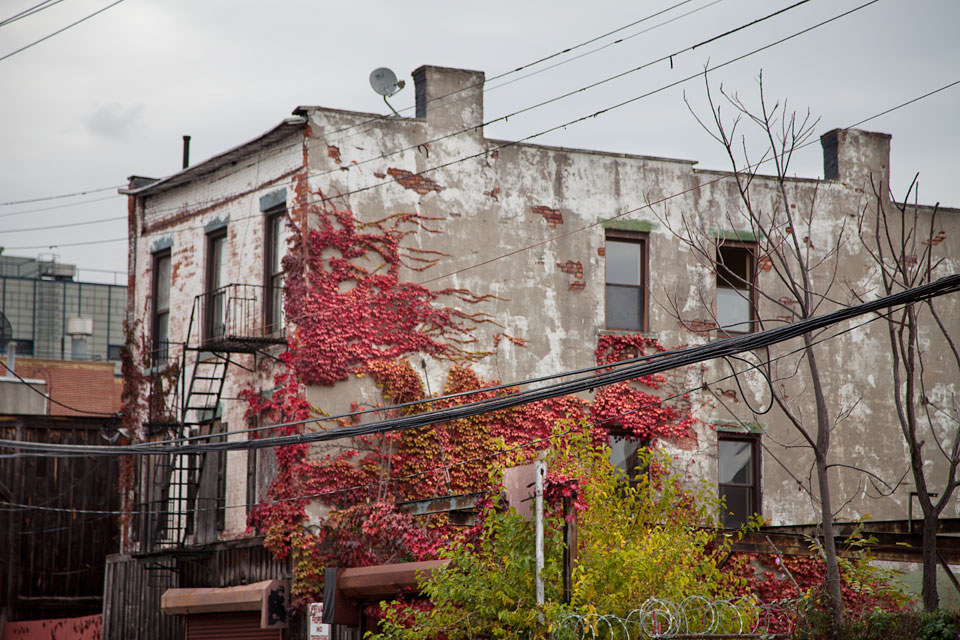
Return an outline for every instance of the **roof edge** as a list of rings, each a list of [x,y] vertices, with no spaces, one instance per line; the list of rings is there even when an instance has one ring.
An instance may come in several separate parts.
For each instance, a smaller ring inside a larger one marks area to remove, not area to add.
[[[306,126],[306,119],[302,117],[288,117],[272,128],[260,135],[254,138],[213,156],[201,162],[141,187],[117,189],[120,194],[138,196],[153,195],[184,184],[213,172],[240,157],[245,155],[259,144],[265,144],[286,136],[293,132]]]

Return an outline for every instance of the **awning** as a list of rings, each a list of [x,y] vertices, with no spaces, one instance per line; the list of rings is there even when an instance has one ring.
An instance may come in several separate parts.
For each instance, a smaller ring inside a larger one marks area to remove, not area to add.
[[[267,580],[251,584],[230,587],[198,588],[174,588],[166,590],[161,597],[161,611],[167,614],[180,615],[188,615],[248,611],[259,611],[261,615],[261,629],[286,627],[286,605],[289,599],[289,586],[286,580]]]

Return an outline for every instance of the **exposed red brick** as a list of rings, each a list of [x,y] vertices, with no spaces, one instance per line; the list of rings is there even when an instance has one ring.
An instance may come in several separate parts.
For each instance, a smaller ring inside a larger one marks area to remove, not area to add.
[[[601,246],[602,247],[598,247],[597,252],[598,256],[603,257],[605,257],[605,247]]]
[[[767,255],[763,255],[758,258],[758,266],[761,271],[768,272],[772,269],[772,259]]]
[[[558,225],[563,224],[563,218],[561,213],[559,210],[540,205],[531,208],[531,212],[535,214],[542,215],[552,230],[555,229]]]
[[[84,411],[109,413],[119,411],[121,407],[122,379],[114,375],[114,364],[109,362],[70,361],[24,358],[17,358],[17,373],[27,379],[41,379],[47,382],[46,394],[67,407],[52,402],[48,404],[49,415],[86,415]]]
[[[582,279],[583,275],[583,268],[582,263],[578,261],[576,262],[569,260],[564,263],[557,263],[557,267],[566,273],[575,275],[577,278]]]
[[[498,200],[500,192],[500,188],[496,184],[492,190],[483,192],[483,195],[489,196],[495,200]]]
[[[439,192],[445,188],[428,177],[397,168],[389,168],[388,173],[395,181],[405,188],[415,191],[420,195],[425,195],[431,191]]]
[[[556,266],[565,273],[572,275],[574,279],[569,288],[573,291],[582,291],[585,287],[585,283],[583,280],[583,267],[581,262],[569,260],[564,263],[557,263]]]
[[[376,178],[381,179],[385,178],[386,176],[386,174],[382,172],[374,172],[373,174]]]
[[[700,332],[704,331],[708,331],[716,328],[716,324],[711,320],[707,320],[695,319],[697,320],[686,321],[685,326],[691,330]]]
[[[327,152],[328,158],[332,159],[335,163],[340,164],[341,162],[341,158],[340,151],[338,147],[333,145],[327,145]]]

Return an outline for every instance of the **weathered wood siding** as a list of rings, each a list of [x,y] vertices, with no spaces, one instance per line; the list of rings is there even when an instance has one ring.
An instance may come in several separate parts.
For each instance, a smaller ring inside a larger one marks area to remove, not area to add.
[[[100,613],[106,556],[118,550],[118,517],[112,513],[119,511],[118,458],[82,457],[56,458],[47,456],[25,455],[1,460],[0,462],[0,512],[0,608],[6,608],[10,620],[76,617]],[[107,445],[101,434],[115,433],[116,423],[111,419],[86,417],[25,415],[21,416],[0,416],[0,439],[67,444]]]
[[[272,579],[289,579],[291,575],[288,563],[276,561],[263,546],[261,537],[189,547],[162,554],[116,555],[108,558],[104,595],[104,640],[183,640],[185,629],[182,617],[163,614],[160,609],[160,597],[167,588],[229,587]],[[286,640],[306,638],[306,616],[295,616],[289,629],[283,633]]]

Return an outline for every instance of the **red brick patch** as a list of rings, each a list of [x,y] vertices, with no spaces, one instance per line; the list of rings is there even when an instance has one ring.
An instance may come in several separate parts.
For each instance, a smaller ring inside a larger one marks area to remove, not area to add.
[[[531,208],[531,212],[535,214],[542,215],[552,230],[555,229],[558,225],[563,224],[563,218],[561,213],[558,209],[554,209],[540,205]]]
[[[687,328],[691,330],[700,332],[712,330],[716,328],[716,324],[711,320],[707,320],[698,319],[685,322]]]
[[[333,145],[328,145],[327,152],[328,158],[332,159],[335,163],[340,164],[341,162],[341,158],[340,151],[338,147]]]
[[[483,196],[484,195],[488,196],[497,201],[500,193],[500,188],[496,184],[492,190],[483,192]]]
[[[415,191],[420,195],[425,195],[431,191],[439,192],[445,188],[426,176],[395,168],[389,168],[388,173],[398,183],[405,188]]]

